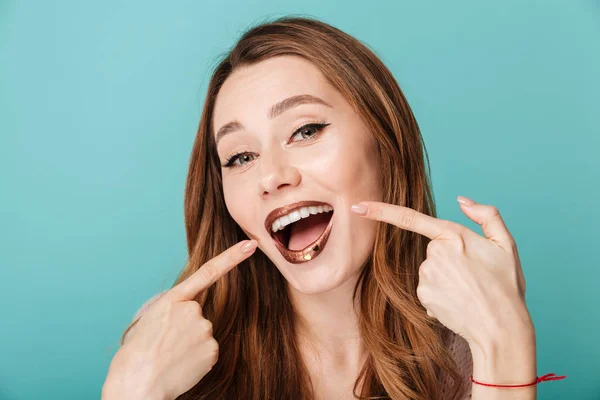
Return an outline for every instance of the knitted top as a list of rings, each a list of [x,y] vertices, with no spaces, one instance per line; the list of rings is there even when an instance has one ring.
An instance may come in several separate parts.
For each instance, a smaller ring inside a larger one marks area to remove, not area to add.
[[[473,367],[471,351],[466,340],[460,336],[450,331],[451,334],[443,340],[449,350],[458,367],[458,371],[465,381],[470,383],[467,386],[468,390],[462,395],[461,400],[467,400],[471,399],[471,390],[470,377],[473,372]],[[442,396],[441,400],[446,400],[451,392],[452,386],[451,378],[443,371],[441,382],[442,384]],[[138,310],[133,317],[133,321],[140,317],[147,308],[163,294],[168,291],[166,290],[155,295],[146,301]],[[135,329],[135,326],[126,334],[125,339]]]

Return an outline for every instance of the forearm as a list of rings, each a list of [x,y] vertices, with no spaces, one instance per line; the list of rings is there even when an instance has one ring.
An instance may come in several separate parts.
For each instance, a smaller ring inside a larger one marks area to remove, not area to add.
[[[480,345],[470,345],[473,358],[473,379],[484,383],[502,385],[520,385],[535,382],[537,375],[536,339],[533,324],[523,327],[508,329],[506,333],[497,336]],[[537,384],[518,388],[490,387],[478,384],[472,382],[472,400],[535,400],[537,395]]]

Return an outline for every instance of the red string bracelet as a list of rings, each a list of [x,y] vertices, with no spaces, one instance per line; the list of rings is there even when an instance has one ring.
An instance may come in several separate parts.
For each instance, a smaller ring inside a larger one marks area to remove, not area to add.
[[[556,380],[560,380],[565,378],[568,376],[555,376],[555,374],[554,373],[550,373],[545,375],[541,377],[537,377],[536,381],[532,383],[528,384],[518,385],[500,385],[488,384],[476,381],[473,378],[473,376],[470,376],[471,381],[474,383],[481,385],[493,387],[523,387],[535,385],[540,382],[547,381]]]

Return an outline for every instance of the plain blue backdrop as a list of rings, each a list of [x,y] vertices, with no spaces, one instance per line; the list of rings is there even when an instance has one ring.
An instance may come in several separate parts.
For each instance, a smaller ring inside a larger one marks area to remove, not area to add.
[[[377,2],[308,0],[301,2],[266,1],[178,2],[118,1],[4,2],[0,0],[0,399],[97,399],[121,335],[139,306],[154,293],[170,287],[187,258],[183,218],[183,196],[187,166],[212,66],[247,27],[268,17],[296,14],[315,16],[357,37],[374,50],[395,74],[419,122],[431,160],[433,184],[440,218],[450,219],[481,232],[458,208],[457,194],[498,207],[518,244],[527,285],[527,303],[537,331],[538,375],[553,372],[568,379],[539,384],[539,399],[600,399],[599,224],[600,4],[596,1],[381,1]]]

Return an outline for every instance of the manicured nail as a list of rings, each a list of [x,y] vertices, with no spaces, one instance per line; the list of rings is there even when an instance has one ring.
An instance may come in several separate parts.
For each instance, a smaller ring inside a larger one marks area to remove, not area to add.
[[[355,204],[351,206],[351,210],[355,213],[361,215],[366,215],[368,210],[367,206],[366,206],[362,204]]]
[[[244,253],[249,253],[253,251],[257,246],[257,241],[255,240],[249,240],[248,242],[244,244],[241,248],[241,251]]]
[[[470,206],[472,205],[476,203],[472,200],[468,198],[462,196],[458,196],[457,199],[457,201],[465,205],[466,206]]]

